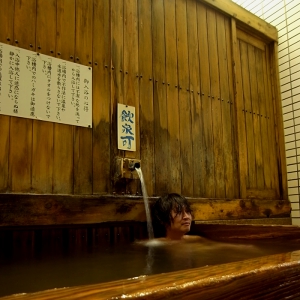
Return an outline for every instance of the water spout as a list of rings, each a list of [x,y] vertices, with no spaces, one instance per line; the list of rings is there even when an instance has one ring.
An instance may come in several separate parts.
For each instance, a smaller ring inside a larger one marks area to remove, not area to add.
[[[139,163],[134,163],[136,164],[134,165],[139,165],[138,167],[136,166],[135,166],[135,170],[136,170],[139,176],[141,183],[143,198],[145,207],[147,222],[148,237],[150,241],[152,238],[153,240],[154,236],[152,222],[151,215],[150,211],[149,206],[148,196],[144,180],[143,174],[141,169]]]

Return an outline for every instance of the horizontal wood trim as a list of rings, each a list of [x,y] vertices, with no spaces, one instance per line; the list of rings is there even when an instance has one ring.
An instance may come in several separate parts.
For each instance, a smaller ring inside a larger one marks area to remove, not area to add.
[[[227,224],[205,224],[194,224],[192,233],[198,235],[211,239],[216,240],[241,239],[247,240],[256,239],[286,239],[290,241],[295,240],[299,241],[300,237],[300,226],[284,225],[271,225],[273,226],[265,225],[257,225]]]
[[[240,23],[250,29],[254,29],[265,36],[274,41],[277,41],[278,37],[277,28],[261,19],[235,3],[230,0],[198,0],[198,1],[211,6],[215,8],[236,19]]]
[[[249,219],[245,219],[225,220],[211,220],[195,221],[195,224],[216,224],[237,225],[273,225],[271,226],[278,225],[292,225],[292,221],[291,217],[287,217],[283,218],[267,218]]]
[[[260,40],[256,37],[253,37],[253,36],[246,33],[246,32],[239,29],[237,29],[237,38],[247,43],[252,45],[253,46],[262,50],[263,51],[265,51],[265,47],[266,43],[264,41]]]
[[[141,295],[147,295],[146,299],[225,299],[229,297],[232,299],[238,299],[243,295],[247,295],[247,299],[254,299],[258,298],[269,299],[274,299],[274,294],[279,299],[299,295],[300,250],[292,252],[262,257],[225,264],[196,268],[173,272],[147,276],[143,276],[110,282],[66,288],[55,289],[29,294],[22,294],[18,295],[17,299],[23,300],[28,299],[37,299],[41,300],[52,299],[118,299],[122,298],[141,299]],[[16,299],[16,294],[12,296],[4,297],[5,300]]]
[[[143,199],[141,197],[119,196],[82,196],[60,195],[14,194],[0,194],[0,227],[7,226],[29,226],[52,225],[85,224],[95,224],[107,222],[114,222],[137,221],[142,222],[146,221],[146,217]],[[189,198],[193,211],[195,220],[231,220],[246,219],[269,218],[279,218],[290,217],[291,206],[289,201],[281,200],[236,199],[215,199]],[[156,198],[149,199],[151,205]]]

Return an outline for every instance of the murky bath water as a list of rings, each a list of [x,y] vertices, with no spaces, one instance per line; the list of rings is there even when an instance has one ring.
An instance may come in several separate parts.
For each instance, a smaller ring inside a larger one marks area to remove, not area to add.
[[[237,261],[267,255],[291,251],[300,249],[299,243],[293,243],[268,241],[252,243],[248,242],[230,243],[222,243],[203,239],[196,243],[147,243],[141,242],[112,246],[84,247],[80,249],[55,247],[57,248],[36,249],[26,252],[16,249],[0,249],[0,296],[10,295],[16,293],[26,293],[55,288],[97,283],[138,276],[168,272],[197,267]]]

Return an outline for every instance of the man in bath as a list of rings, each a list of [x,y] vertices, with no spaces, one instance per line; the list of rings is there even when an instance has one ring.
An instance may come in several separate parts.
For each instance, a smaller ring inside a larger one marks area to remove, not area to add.
[[[153,208],[153,212],[154,222],[159,225],[163,227],[164,232],[162,240],[182,240],[191,241],[199,238],[200,237],[184,235],[190,231],[192,219],[192,211],[190,205],[184,196],[174,193],[172,193],[158,199],[154,204]]]

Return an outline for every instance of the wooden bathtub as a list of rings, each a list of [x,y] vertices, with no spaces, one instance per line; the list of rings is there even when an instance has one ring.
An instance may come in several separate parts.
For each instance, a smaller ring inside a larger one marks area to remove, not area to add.
[[[155,275],[143,276],[104,283],[55,289],[33,293],[13,295],[0,298],[5,300],[14,299],[20,300],[31,299],[120,299],[220,299],[300,299],[300,244],[299,242],[299,250],[245,260],[236,262],[179,271]],[[300,228],[296,226],[242,225],[210,224],[194,224],[192,233],[218,240],[230,241],[235,240],[256,240],[283,241],[287,243],[300,241]]]

